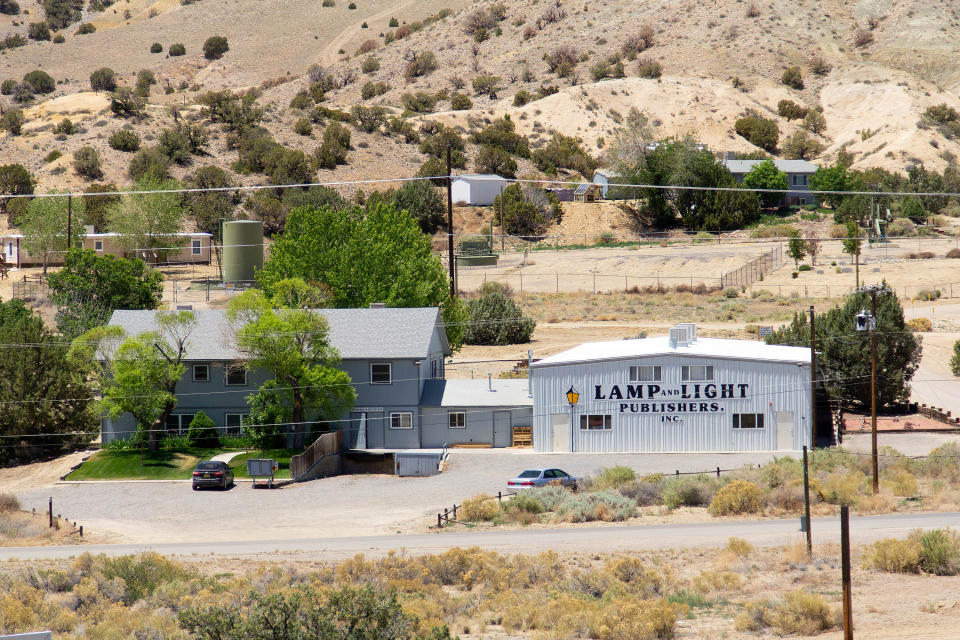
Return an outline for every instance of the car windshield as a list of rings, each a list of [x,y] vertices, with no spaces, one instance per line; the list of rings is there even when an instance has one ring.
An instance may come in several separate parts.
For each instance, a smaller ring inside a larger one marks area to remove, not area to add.
[[[538,478],[541,474],[541,470],[526,470],[517,477],[522,478]]]
[[[220,470],[220,463],[211,461],[206,462],[202,462],[197,465],[196,469],[201,471]]]

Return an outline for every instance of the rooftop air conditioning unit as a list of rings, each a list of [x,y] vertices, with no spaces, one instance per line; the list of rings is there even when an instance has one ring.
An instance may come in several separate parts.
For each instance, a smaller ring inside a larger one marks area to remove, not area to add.
[[[678,347],[687,346],[688,340],[687,328],[682,326],[677,326],[670,329],[669,336],[669,343],[672,348]]]

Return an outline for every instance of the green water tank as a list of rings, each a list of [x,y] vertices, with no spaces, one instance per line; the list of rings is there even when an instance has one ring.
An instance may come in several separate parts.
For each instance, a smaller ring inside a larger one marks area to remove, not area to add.
[[[236,220],[223,223],[223,282],[245,282],[253,281],[257,270],[262,269],[264,256],[263,243],[263,226],[261,221],[251,220]]]

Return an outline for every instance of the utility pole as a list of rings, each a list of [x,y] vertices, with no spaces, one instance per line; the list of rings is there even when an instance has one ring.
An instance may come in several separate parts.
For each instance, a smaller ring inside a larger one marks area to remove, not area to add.
[[[811,519],[809,491],[808,456],[807,446],[803,446],[803,482],[806,526],[805,529],[808,558],[812,558],[812,542]]]
[[[841,531],[841,559],[842,593],[843,622],[844,640],[853,640],[852,605],[850,544],[849,539],[849,508],[841,505],[840,509]]]
[[[872,457],[872,482],[874,495],[879,494],[878,451],[877,431],[876,382],[876,337],[877,315],[876,307],[877,289],[873,286],[870,290],[871,300],[871,315],[870,331],[871,347],[871,435]]]
[[[817,367],[816,362],[815,312],[814,306],[812,304],[809,309],[810,317],[810,341],[811,363],[810,371],[811,375],[810,404],[810,449],[815,448],[817,428],[816,419],[816,371]]]
[[[452,202],[452,174],[451,149],[449,144],[446,149],[447,189],[448,244],[448,254],[450,285],[450,294],[451,298],[456,298],[456,293],[454,251],[453,205]]]

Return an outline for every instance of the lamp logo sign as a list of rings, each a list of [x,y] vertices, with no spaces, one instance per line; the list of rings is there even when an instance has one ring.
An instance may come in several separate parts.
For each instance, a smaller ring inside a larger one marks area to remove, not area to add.
[[[620,413],[663,414],[698,413],[722,413],[725,409],[720,401],[725,400],[745,399],[749,397],[749,383],[685,383],[678,386],[665,388],[657,384],[633,384],[621,385],[615,384],[608,387],[601,385],[594,385],[593,399],[597,401],[616,401]],[[676,419],[662,421],[680,421]]]

